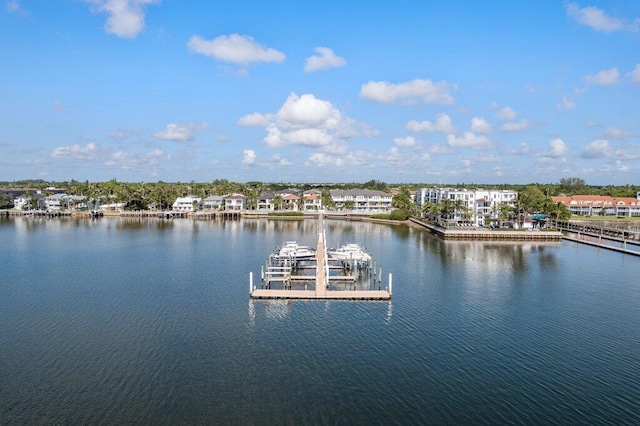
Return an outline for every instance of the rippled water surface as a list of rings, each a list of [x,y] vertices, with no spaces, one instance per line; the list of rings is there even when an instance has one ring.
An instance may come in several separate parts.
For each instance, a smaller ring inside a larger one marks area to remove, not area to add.
[[[408,424],[584,423],[640,424],[640,258],[568,242],[560,244],[512,244],[444,242],[418,229],[358,222],[326,221],[329,245],[357,242],[366,247],[386,273],[393,273],[394,293],[392,302],[249,301],[249,271],[259,276],[260,266],[277,245],[289,239],[314,246],[316,222],[264,220],[221,221],[101,219],[97,220],[0,218],[0,424]]]

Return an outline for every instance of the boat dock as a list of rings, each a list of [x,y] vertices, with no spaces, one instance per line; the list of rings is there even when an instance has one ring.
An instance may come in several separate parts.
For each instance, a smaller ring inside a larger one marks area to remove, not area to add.
[[[267,264],[267,268],[261,272],[262,281],[260,289],[253,284],[253,273],[250,273],[250,298],[255,299],[295,299],[318,300],[390,300],[392,295],[392,275],[389,274],[388,288],[382,289],[381,280],[382,269],[377,270],[368,261],[368,267],[350,266],[355,262],[344,262],[342,267],[331,264],[337,261],[327,253],[326,238],[322,215],[319,215],[318,222],[317,244],[315,257],[306,259],[304,265],[297,265],[293,262],[284,261],[281,265]],[[370,283],[372,288],[358,288],[358,273],[371,274]],[[347,272],[342,275],[330,274],[333,271],[342,270]],[[311,275],[302,272],[315,270],[315,274]]]
[[[449,229],[433,225],[411,217],[410,222],[421,227],[426,229],[433,234],[445,240],[457,240],[470,241],[474,240],[487,241],[508,241],[519,242],[534,241],[557,242],[562,241],[562,233],[557,231],[544,231],[538,230],[534,231],[514,230],[502,231],[504,230],[491,230],[487,228],[455,228],[453,227]]]

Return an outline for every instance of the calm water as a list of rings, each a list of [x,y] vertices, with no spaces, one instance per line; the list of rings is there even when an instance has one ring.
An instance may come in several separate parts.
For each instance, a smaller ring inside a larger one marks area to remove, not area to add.
[[[508,244],[443,242],[418,229],[356,222],[326,222],[328,244],[361,243],[372,253],[385,273],[393,272],[394,294],[392,302],[250,302],[248,272],[258,274],[267,254],[286,239],[315,245],[315,222],[255,220],[218,222],[105,219],[93,221],[0,218],[0,424],[424,424],[569,423],[640,424],[640,258],[568,242],[560,244]]]

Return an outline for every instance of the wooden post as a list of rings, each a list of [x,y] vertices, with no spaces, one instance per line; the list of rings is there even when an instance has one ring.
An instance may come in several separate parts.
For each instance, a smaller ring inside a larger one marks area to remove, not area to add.
[[[389,294],[392,294],[392,273],[389,273],[389,285],[388,290]]]
[[[253,272],[250,272],[250,294],[252,293],[253,289]]]

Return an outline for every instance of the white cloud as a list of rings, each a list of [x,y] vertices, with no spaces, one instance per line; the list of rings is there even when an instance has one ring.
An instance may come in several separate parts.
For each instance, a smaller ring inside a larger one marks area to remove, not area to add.
[[[256,112],[254,113],[248,114],[242,117],[238,120],[237,124],[241,126],[254,127],[265,127],[268,125],[270,118],[268,115],[264,115]]]
[[[483,134],[490,134],[493,130],[491,125],[481,117],[473,117],[471,121],[471,129],[470,127],[471,132]]]
[[[442,144],[433,144],[435,145],[430,145],[426,146],[425,151],[431,154],[442,155],[452,154],[456,152],[449,146]]]
[[[157,3],[159,0],[83,0],[93,5],[93,9],[98,12],[106,12],[108,15],[105,25],[105,29],[109,34],[113,34],[122,38],[134,38],[144,29],[145,23],[145,16],[144,7],[149,4]]]
[[[311,127],[314,128],[331,129],[336,127],[341,118],[341,113],[330,102],[319,99],[310,94],[305,94],[301,96],[291,93],[281,108],[275,115],[276,123],[281,127],[288,129],[302,129]]]
[[[394,84],[384,81],[371,81],[363,85],[361,88],[360,96],[365,99],[375,101],[381,103],[392,103],[403,100],[413,102],[420,100],[428,104],[453,104],[454,102],[451,92],[457,90],[457,85],[449,83],[445,81],[433,82],[430,80],[417,79],[409,82]]]
[[[345,116],[328,101],[316,98],[313,94],[298,95],[292,92],[277,112],[266,114],[253,113],[241,118],[238,123],[242,125],[259,125],[264,126],[267,133],[263,140],[264,144],[272,148],[282,148],[288,146],[301,146],[321,150],[326,153],[351,139],[360,136],[370,137],[379,135],[379,131]]]
[[[146,169],[156,167],[160,164],[161,160],[168,160],[172,157],[160,150],[154,150],[148,153],[129,152],[121,151],[114,152],[109,159],[104,163],[108,167],[114,167],[126,170],[135,169],[133,170]]]
[[[10,0],[12,1],[7,1],[6,4],[5,9],[7,13],[10,13],[22,16],[28,16],[30,12],[28,12],[22,8],[18,0]]]
[[[312,72],[329,69],[330,68],[342,67],[346,65],[346,60],[343,58],[335,54],[332,49],[325,47],[316,47],[314,50],[317,54],[307,58],[304,70],[306,72]]]
[[[617,149],[614,154],[616,159],[621,161],[640,160],[640,147],[636,146],[628,148],[621,149]]]
[[[602,173],[626,173],[630,171],[630,167],[625,165],[619,160],[617,160],[613,165],[607,164],[609,165],[604,165],[599,171]]]
[[[417,143],[414,137],[410,136],[409,136],[405,138],[394,138],[394,143],[399,146],[402,147],[414,147],[418,144]]]
[[[571,109],[575,109],[576,105],[574,101],[573,101],[565,95],[562,96],[562,100],[561,102],[557,104],[557,109],[559,112],[563,112]]]
[[[633,136],[633,134],[629,132],[616,128],[612,127],[608,127],[610,128],[605,129],[603,135],[603,136],[607,138],[620,139],[624,139]]]
[[[155,132],[154,137],[159,139],[168,141],[185,143],[193,141],[194,137],[209,126],[208,123],[203,121],[200,125],[189,123],[185,124],[169,123],[164,131]]]
[[[141,131],[136,129],[118,129],[107,134],[107,137],[114,140],[123,140],[129,137],[132,137],[137,136],[141,134]]]
[[[454,135],[447,135],[447,143],[452,147],[468,148],[477,149],[487,149],[491,148],[493,144],[483,135],[479,136],[471,132],[464,132],[463,137],[457,137]]]
[[[96,160],[98,152],[98,147],[93,141],[83,147],[78,144],[76,144],[69,146],[65,146],[56,148],[50,156],[56,158],[88,161]]]
[[[593,75],[588,75],[584,77],[584,81],[588,84],[593,85],[609,85],[614,84],[618,81],[619,75],[618,69],[614,67],[610,69],[599,72]]]
[[[633,70],[629,73],[627,75],[631,80],[632,82],[636,84],[640,84],[640,64],[637,64]]]
[[[272,158],[272,163],[277,166],[289,166],[293,165],[293,163],[287,159],[281,158],[279,154],[274,154]]]
[[[51,108],[54,112],[56,112],[63,113],[68,111],[68,109],[65,105],[58,101],[53,101]]]
[[[559,138],[549,141],[550,149],[544,153],[543,153],[542,157],[553,158],[558,158],[563,157],[567,154],[568,150],[564,142]]]
[[[512,121],[516,118],[517,114],[516,113],[512,108],[507,106],[499,110],[496,114],[499,119],[503,121]]]
[[[373,156],[370,152],[360,150],[353,152],[349,152],[340,156],[328,154],[323,152],[318,152],[311,154],[305,162],[305,166],[311,166],[322,167],[332,165],[337,167],[373,165]]]
[[[504,123],[501,128],[502,131],[507,132],[514,132],[521,131],[529,129],[530,125],[529,121],[525,119],[523,119],[518,122],[512,122]]]
[[[424,121],[420,122],[412,120],[405,126],[406,130],[415,133],[423,131],[432,132],[441,132],[447,134],[455,133],[457,130],[453,124],[451,119],[447,114],[441,113],[437,115],[435,124],[429,121]]]
[[[607,16],[604,11],[592,6],[588,6],[581,8],[575,3],[569,3],[565,5],[568,16],[572,18],[579,24],[590,27],[591,29],[605,33],[609,33],[619,31],[626,31],[637,32],[640,26],[640,22],[636,19],[632,24],[628,24],[623,20]]]
[[[303,129],[297,129],[281,134],[281,139],[287,144],[297,145],[309,147],[319,147],[331,144],[334,140],[332,136],[324,129],[312,128],[305,128]]]
[[[250,166],[254,164],[256,160],[256,154],[254,150],[249,149],[245,149],[244,151],[243,149],[243,158],[242,163]]]
[[[598,139],[589,143],[581,154],[580,156],[583,158],[591,159],[595,158],[610,157],[613,155],[613,150],[608,141],[602,139]]]
[[[282,62],[285,58],[284,54],[272,48],[265,47],[255,41],[252,37],[244,35],[232,34],[227,36],[220,36],[212,40],[206,40],[199,36],[192,36],[187,45],[188,49],[192,52],[211,57],[220,61],[240,65],[248,65],[252,63],[267,62]]]

